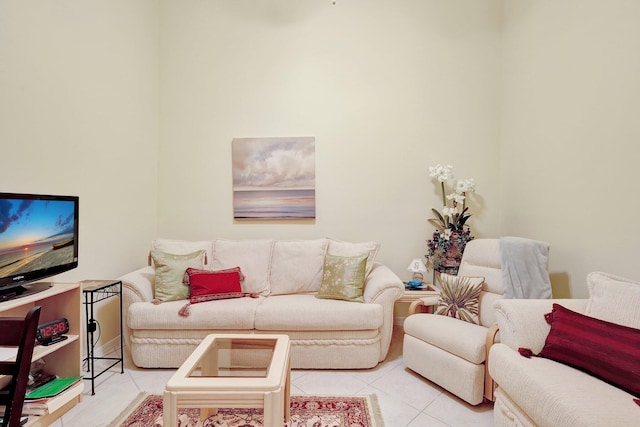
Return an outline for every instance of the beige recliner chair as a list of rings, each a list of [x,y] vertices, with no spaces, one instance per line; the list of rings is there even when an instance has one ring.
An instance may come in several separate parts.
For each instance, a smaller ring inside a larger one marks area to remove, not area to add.
[[[483,403],[483,397],[493,401],[493,384],[486,365],[488,352],[498,330],[493,305],[496,300],[503,298],[504,291],[502,273],[500,246],[500,239],[476,239],[469,242],[465,249],[459,270],[458,276],[484,277],[484,282],[479,301],[479,325],[467,322],[448,316],[423,313],[414,314],[410,312],[404,323],[403,361],[408,368],[449,391],[472,405]],[[543,252],[542,257],[544,264],[548,254]]]

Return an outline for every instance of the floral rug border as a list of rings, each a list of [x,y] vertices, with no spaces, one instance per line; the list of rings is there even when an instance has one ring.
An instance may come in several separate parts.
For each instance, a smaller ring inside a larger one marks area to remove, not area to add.
[[[299,427],[316,426],[318,422],[331,427],[384,427],[384,425],[376,394],[355,396],[325,396],[303,395],[291,396],[291,408],[292,412],[291,421],[283,426],[288,427]],[[107,427],[162,427],[162,395],[141,392]],[[216,415],[209,418],[203,422],[199,422],[199,409],[179,409],[179,427],[251,426],[262,426],[262,409],[220,409]]]

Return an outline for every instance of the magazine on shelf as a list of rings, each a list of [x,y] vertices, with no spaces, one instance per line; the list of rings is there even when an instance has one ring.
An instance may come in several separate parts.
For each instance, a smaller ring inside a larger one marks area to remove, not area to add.
[[[63,393],[69,391],[75,394],[81,394],[83,387],[82,380],[82,376],[68,378],[58,378],[36,389],[28,394],[29,398],[25,397],[22,414],[25,415],[45,415],[53,412],[66,403],[67,399],[58,399],[57,397]],[[70,391],[77,388],[78,386],[78,390]]]
[[[81,375],[76,377],[66,378],[57,378],[33,390],[25,396],[25,402],[33,402],[48,398],[54,397],[69,388],[82,379]]]

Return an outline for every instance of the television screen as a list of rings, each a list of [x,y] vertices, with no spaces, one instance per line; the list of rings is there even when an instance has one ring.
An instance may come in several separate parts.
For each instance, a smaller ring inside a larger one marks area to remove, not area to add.
[[[6,289],[42,279],[78,267],[78,197],[24,194],[0,193],[0,292]]]

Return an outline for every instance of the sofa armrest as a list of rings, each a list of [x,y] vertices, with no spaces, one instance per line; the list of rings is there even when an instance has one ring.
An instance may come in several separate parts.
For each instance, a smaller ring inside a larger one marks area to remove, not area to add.
[[[123,307],[122,316],[125,343],[128,345],[131,332],[128,326],[128,309],[134,303],[139,302],[152,301],[154,295],[155,271],[153,267],[147,266],[126,274],[118,279],[122,281],[122,303]]]
[[[550,327],[543,316],[551,311],[553,303],[557,303],[571,310],[584,313],[588,299],[499,299],[494,304],[494,309],[500,332],[500,341],[515,350],[519,348],[529,348],[535,355],[543,349]]]
[[[380,355],[379,362],[385,359],[389,349],[393,330],[393,314],[395,301],[403,295],[404,291],[404,284],[392,270],[383,264],[375,263],[371,272],[367,277],[363,294],[365,303],[370,303],[382,305],[383,315],[383,327],[381,328]]]
[[[383,264],[376,263],[366,280],[363,294],[365,303],[381,303],[388,301],[394,302],[402,296],[404,292],[404,284],[392,270]]]
[[[496,385],[489,371],[489,357],[491,348],[497,341],[497,335],[499,331],[498,323],[492,325],[487,331],[485,349],[485,371],[484,394],[484,398],[490,401],[494,401],[495,397],[494,393],[495,391]]]
[[[123,284],[123,293],[124,299],[129,301],[129,305],[134,302],[151,301],[154,297],[154,293],[155,271],[153,267],[147,266],[124,275],[119,278]]]

